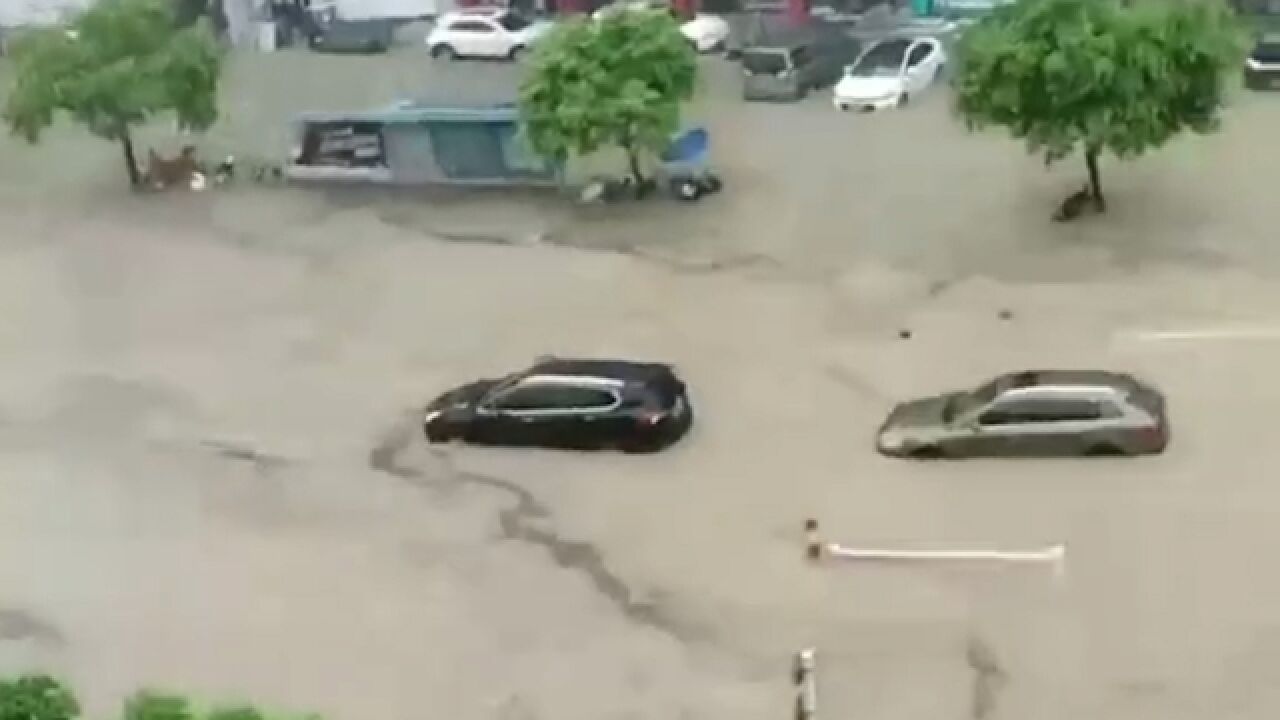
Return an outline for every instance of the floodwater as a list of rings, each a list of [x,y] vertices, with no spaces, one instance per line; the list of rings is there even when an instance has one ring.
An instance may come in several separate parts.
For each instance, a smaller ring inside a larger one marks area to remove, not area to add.
[[[93,717],[113,711],[123,694],[144,684],[342,718],[776,718],[791,711],[789,653],[817,645],[823,715],[868,718],[1256,718],[1280,710],[1279,574],[1254,555],[1279,541],[1280,496],[1267,473],[1276,388],[1274,249],[1268,184],[1280,107],[1264,96],[1240,96],[1220,136],[1184,140],[1143,162],[1105,167],[1111,214],[1062,228],[1047,217],[1081,176],[1071,165],[1047,171],[999,135],[967,136],[948,116],[940,92],[897,114],[841,116],[817,97],[803,106],[748,106],[736,101],[732,69],[712,63],[696,116],[711,127],[726,192],[693,208],[667,203],[586,212],[537,196],[382,195],[246,187],[194,195],[128,197],[114,148],[61,127],[38,149],[6,141],[0,157],[0,672],[46,667],[74,679]],[[1140,460],[909,464],[873,455],[870,434],[894,400],[974,382],[1003,369],[1054,365],[1118,366],[1152,378],[1170,393],[1176,440],[1166,456]],[[701,424],[685,443],[654,457],[425,447],[415,428],[414,409],[448,384],[503,371],[545,353],[649,357],[675,362],[691,385]],[[239,57],[229,72],[226,121],[208,139],[209,154],[272,155],[288,144],[283,122],[296,111],[380,104],[398,95],[511,87],[510,68],[488,64],[439,69],[409,50],[391,58]],[[1017,549],[1068,543],[1063,576],[1038,568],[808,566],[802,559],[801,522],[811,515],[845,545]],[[157,127],[146,141],[176,144]]]

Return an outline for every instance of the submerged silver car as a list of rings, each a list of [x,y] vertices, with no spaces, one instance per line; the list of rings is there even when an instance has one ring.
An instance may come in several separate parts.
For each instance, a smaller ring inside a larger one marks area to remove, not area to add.
[[[992,456],[1133,455],[1161,453],[1170,439],[1165,400],[1157,390],[1127,374],[1096,370],[1045,370],[1004,374],[973,390],[949,393],[900,404],[891,412],[877,434],[877,450],[886,455],[922,458]]]

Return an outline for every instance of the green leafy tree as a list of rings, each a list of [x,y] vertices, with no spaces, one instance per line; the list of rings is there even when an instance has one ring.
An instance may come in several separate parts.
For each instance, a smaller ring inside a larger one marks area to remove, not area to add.
[[[1106,208],[1097,163],[1104,150],[1126,160],[1161,146],[1184,129],[1203,134],[1216,130],[1230,72],[1238,70],[1243,59],[1243,32],[1226,3],[1189,0],[1165,0],[1161,2],[1123,2],[1119,0],[1020,0],[992,12],[968,31],[958,47],[959,66],[954,78],[957,111],[971,130],[1002,125],[1034,153],[1042,153],[1048,165],[1082,150],[1090,182],[1078,197],[1089,200],[1099,212]]]
[[[121,145],[130,184],[137,186],[142,180],[132,139],[132,129],[161,113],[172,112],[184,129],[204,130],[217,119],[217,90],[221,65],[221,52],[206,22],[177,29],[170,0],[97,0],[67,27],[38,30],[18,42],[12,51],[16,78],[3,113],[10,130],[35,144],[61,110],[88,128],[94,134]]]
[[[693,96],[696,77],[696,55],[670,13],[657,10],[623,10],[611,12],[598,19],[577,19],[552,30],[535,51],[532,68],[520,91],[520,106],[526,135],[536,153],[562,164],[572,155],[587,155],[607,146],[620,147],[626,154],[629,172],[638,184],[644,181],[641,161],[665,149],[673,133],[679,129],[681,105]]]
[[[79,716],[80,707],[71,690],[47,675],[26,675],[13,678],[0,680],[0,720],[73,720]]]
[[[145,689],[136,692],[125,700],[123,720],[196,720],[196,715],[189,700],[182,696]]]

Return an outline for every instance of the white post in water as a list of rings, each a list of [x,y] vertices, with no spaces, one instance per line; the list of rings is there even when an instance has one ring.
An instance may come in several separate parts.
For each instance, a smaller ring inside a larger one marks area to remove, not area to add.
[[[820,537],[816,520],[810,519],[805,522],[806,544],[806,556],[812,561],[828,558],[850,560],[893,562],[953,562],[1027,564],[1049,564],[1057,577],[1065,572],[1066,550],[1065,543],[1031,550],[1003,551],[979,549],[951,550],[902,550],[846,547],[837,543],[823,543]]]
[[[817,701],[816,672],[816,650],[812,648],[807,648],[796,653],[794,660],[793,679],[796,691],[795,716],[794,720],[816,720]]]

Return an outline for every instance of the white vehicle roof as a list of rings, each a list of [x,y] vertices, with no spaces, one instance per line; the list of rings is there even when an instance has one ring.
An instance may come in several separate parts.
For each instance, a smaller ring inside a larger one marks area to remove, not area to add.
[[[449,22],[462,19],[468,19],[481,18],[494,19],[506,14],[508,10],[501,8],[469,8],[467,9],[457,10],[442,14],[440,17],[440,22]]]

